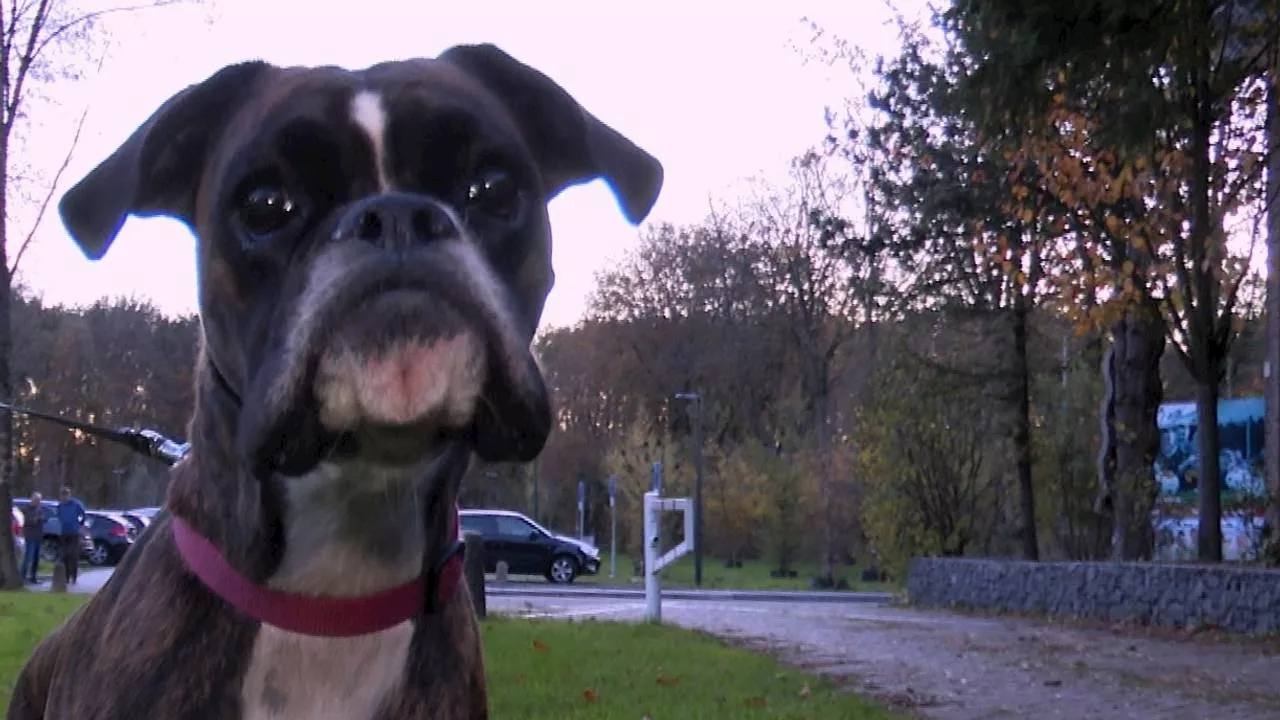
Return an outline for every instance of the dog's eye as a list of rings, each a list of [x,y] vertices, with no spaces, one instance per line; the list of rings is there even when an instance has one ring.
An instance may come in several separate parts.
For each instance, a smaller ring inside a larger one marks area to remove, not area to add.
[[[286,227],[294,218],[297,212],[297,206],[285,191],[277,186],[267,185],[255,188],[246,195],[239,208],[238,219],[244,230],[255,239],[261,239]]]
[[[519,216],[521,196],[518,185],[511,175],[501,170],[492,169],[479,173],[468,188],[467,199],[468,208],[498,220],[506,222],[513,222]]]

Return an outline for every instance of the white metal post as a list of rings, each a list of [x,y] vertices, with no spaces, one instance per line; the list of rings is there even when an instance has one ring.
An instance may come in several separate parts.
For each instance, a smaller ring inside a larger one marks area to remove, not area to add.
[[[644,494],[643,511],[645,593],[646,605],[645,616],[646,620],[655,622],[661,620],[660,595],[661,590],[660,569],[657,564],[660,549],[658,528],[659,524],[658,493],[651,491]]]
[[[652,621],[661,621],[661,570],[695,548],[694,523],[694,503],[688,498],[662,498],[657,492],[651,491],[644,495],[643,522],[644,531],[646,619]],[[660,520],[662,511],[677,511],[683,513],[684,537],[680,543],[664,554],[660,554]]]
[[[614,578],[616,574],[617,527],[616,516],[616,508],[615,495],[612,491],[609,497],[609,501],[611,520],[611,546],[610,569],[610,578]]]

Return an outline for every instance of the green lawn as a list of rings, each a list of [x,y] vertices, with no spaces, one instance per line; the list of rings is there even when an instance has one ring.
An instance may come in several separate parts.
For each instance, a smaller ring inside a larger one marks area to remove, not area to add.
[[[604,622],[531,621],[492,617],[483,624],[494,720],[555,720],[570,719],[631,720],[761,718],[856,720],[887,720],[901,717],[842,690],[830,681],[782,667],[771,658],[729,646],[710,636],[669,626]]]
[[[76,594],[54,594],[17,591],[13,592],[0,592],[0,702],[0,707],[7,708],[16,676],[39,640],[86,600],[88,596]]]
[[[833,682],[781,666],[772,658],[731,647],[709,636],[668,626],[598,622],[532,621],[492,617],[483,622],[491,707],[495,720],[548,720],[597,719],[601,720],[762,718],[864,720],[892,720],[905,718],[839,689]],[[16,592],[0,594],[0,707],[7,708],[15,677],[38,640],[85,600],[85,596]]]
[[[775,578],[769,573],[776,568],[776,564],[760,560],[743,561],[741,567],[727,568],[723,559],[703,558],[703,588],[716,589],[753,590],[811,590],[811,579],[823,570],[815,564],[802,563],[792,567],[796,572],[795,578]],[[580,577],[575,583],[615,586],[642,586],[642,578],[631,578],[632,564],[630,556],[619,554],[617,558],[617,577],[609,578],[610,563],[608,549],[603,549],[601,558],[602,563],[599,575]],[[694,558],[690,553],[663,570],[663,583],[665,587],[694,587]],[[837,565],[835,569],[837,578],[844,578],[849,584],[849,590],[866,591],[892,591],[896,589],[891,583],[865,583],[860,580],[861,567]]]

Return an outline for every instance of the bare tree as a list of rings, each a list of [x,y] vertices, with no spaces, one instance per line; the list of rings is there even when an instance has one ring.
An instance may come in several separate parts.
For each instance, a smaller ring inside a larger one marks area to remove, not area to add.
[[[55,188],[69,163],[86,116],[81,114],[62,160],[51,177],[43,181],[29,174],[18,158],[21,141],[29,126],[30,112],[44,88],[59,80],[75,80],[86,67],[77,58],[97,56],[99,68],[106,53],[101,23],[109,16],[174,4],[182,0],[154,0],[145,4],[116,6],[89,10],[70,2],[55,0],[14,0],[0,7],[0,400],[12,400],[14,391],[11,363],[13,340],[11,323],[13,278],[52,202]],[[0,423],[0,508],[11,508],[14,451],[13,420],[8,414]],[[22,586],[12,542],[0,542],[0,588],[10,589]],[[22,232],[11,222],[22,205],[29,203],[33,214]]]

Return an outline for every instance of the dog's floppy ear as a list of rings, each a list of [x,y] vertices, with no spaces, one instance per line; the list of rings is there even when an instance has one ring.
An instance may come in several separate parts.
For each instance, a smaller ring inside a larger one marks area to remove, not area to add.
[[[256,61],[227,66],[201,83],[190,86],[169,99],[113,153],[63,195],[58,210],[66,228],[86,256],[95,260],[103,257],[129,215],[147,216],[168,215],[190,222],[196,188],[210,148],[258,76],[270,66],[264,62]]]
[[[562,88],[544,74],[520,62],[492,44],[454,46],[442,54],[441,59],[460,68],[478,80],[506,105],[519,124],[544,174],[551,197],[569,186],[602,178],[609,184],[629,221],[636,225],[646,217],[656,202],[663,183],[663,169],[659,161],[584,109]]]

